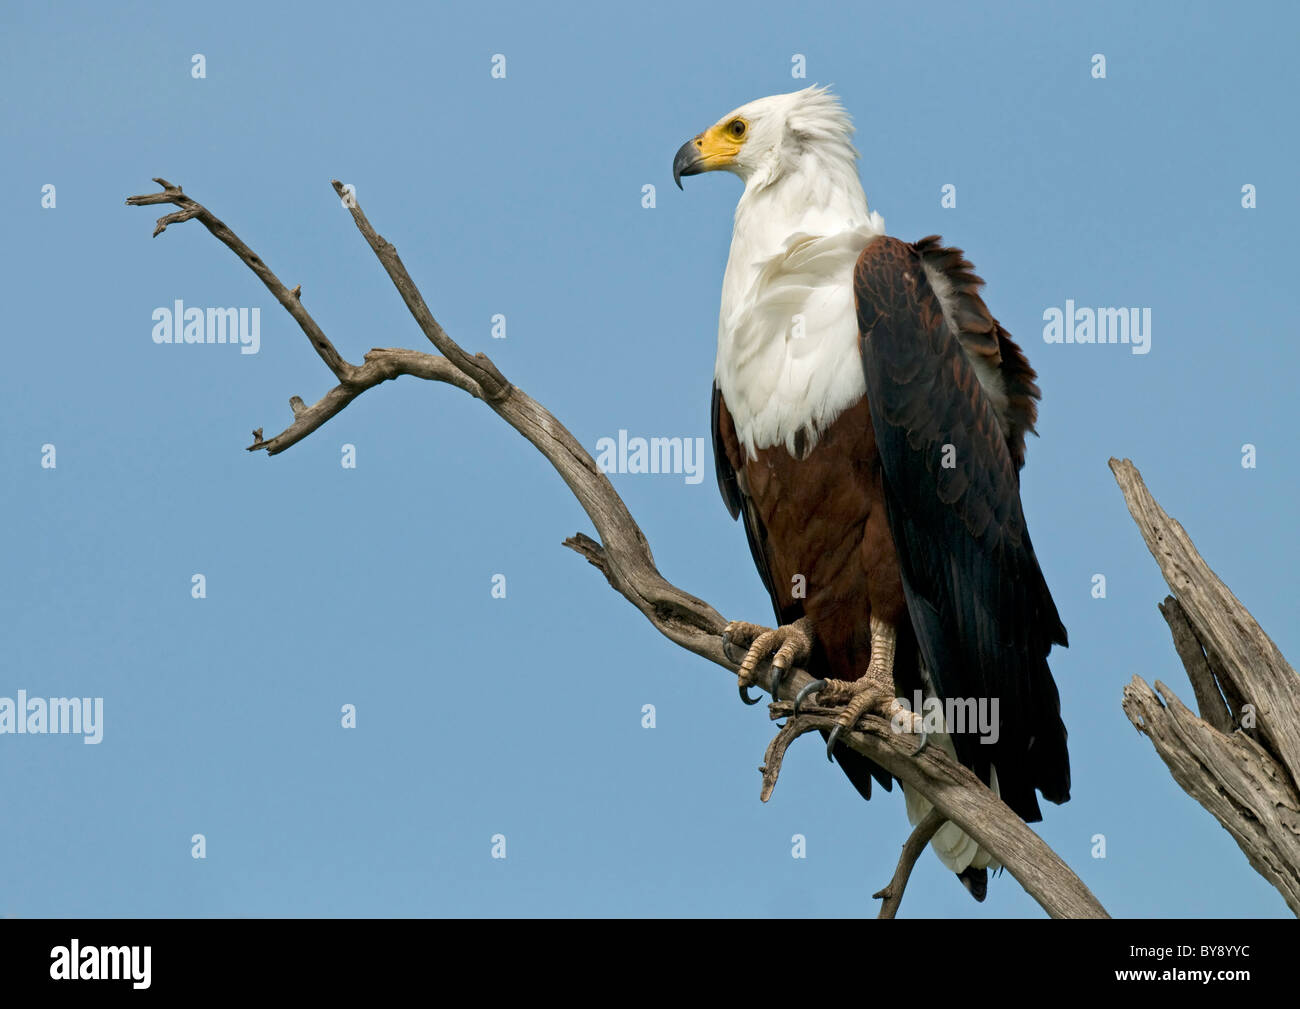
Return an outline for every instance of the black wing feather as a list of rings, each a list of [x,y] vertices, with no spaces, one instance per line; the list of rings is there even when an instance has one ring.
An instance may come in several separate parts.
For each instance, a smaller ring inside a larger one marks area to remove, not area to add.
[[[991,403],[979,383],[972,361],[950,330],[923,267],[921,250],[896,240],[880,238],[861,255],[855,278],[863,366],[873,427],[881,459],[890,527],[899,557],[909,613],[921,653],[937,693],[944,698],[998,698],[1001,725],[997,743],[984,745],[974,733],[952,735],[959,759],[988,782],[990,764],[996,765],[1003,800],[1027,821],[1041,819],[1035,788],[1054,803],[1068,800],[1070,779],[1065,729],[1059,715],[1059,697],[1046,660],[1052,643],[1065,644],[1066,634],[1034,554],[1020,502],[1018,469]]]

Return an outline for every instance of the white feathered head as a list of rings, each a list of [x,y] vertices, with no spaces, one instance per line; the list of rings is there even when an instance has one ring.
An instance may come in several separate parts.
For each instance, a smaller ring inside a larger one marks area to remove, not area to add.
[[[838,98],[825,87],[814,86],[792,93],[765,97],[739,107],[687,142],[677,151],[673,166],[674,181],[681,188],[681,177],[717,170],[726,170],[734,173],[747,183],[757,175],[773,182],[798,162],[806,151],[813,149],[824,157],[854,161],[858,155],[851,142],[854,126]]]

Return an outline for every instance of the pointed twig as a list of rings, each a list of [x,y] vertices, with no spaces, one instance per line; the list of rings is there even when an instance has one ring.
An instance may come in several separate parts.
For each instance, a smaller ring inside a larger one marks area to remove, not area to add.
[[[765,753],[764,762],[759,769],[762,775],[762,783],[760,798],[761,802],[767,802],[771,795],[779,775],[786,750],[793,741],[805,733],[815,731],[816,727],[802,716],[797,718],[791,717],[784,723],[769,744]]]
[[[343,359],[309,313],[264,262],[223,222],[196,201],[185,195],[180,187],[156,177],[153,181],[163,187],[164,192],[128,197],[126,205],[141,206],[173,203],[182,209],[159,218],[153,234],[157,238],[169,225],[196,218],[220,241],[233,251],[259,278],[271,293],[298,323],[323,361],[340,381],[346,382],[353,378],[354,367]]]
[[[873,898],[885,901],[876,917],[883,919],[896,917],[906,885],[916,861],[936,832],[948,821],[939,811],[932,809],[913,830],[905,842],[893,877],[885,887],[873,894]]]

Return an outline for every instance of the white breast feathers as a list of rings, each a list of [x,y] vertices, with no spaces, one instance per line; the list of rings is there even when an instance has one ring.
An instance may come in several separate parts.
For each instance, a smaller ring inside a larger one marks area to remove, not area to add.
[[[792,233],[777,253],[746,264],[744,250],[734,244],[724,284],[715,375],[740,440],[751,455],[758,449],[784,443],[794,454],[796,433],[802,431],[806,451],[826,427],[865,393],[853,290],[853,272],[858,257],[868,243],[885,232],[879,214],[871,213],[867,224],[824,235]]]

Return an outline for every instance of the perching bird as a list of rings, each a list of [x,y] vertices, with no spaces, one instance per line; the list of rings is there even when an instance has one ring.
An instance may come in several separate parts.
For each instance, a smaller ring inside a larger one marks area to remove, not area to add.
[[[742,517],[753,557],[774,605],[776,629],[743,622],[728,624],[723,642],[749,646],[739,671],[742,698],[761,659],[775,652],[774,673],[800,665],[821,678],[814,686],[821,704],[843,704],[838,725],[850,729],[863,713],[879,714],[913,732],[922,729],[914,698],[924,697],[927,712],[942,701],[949,718],[930,738],[970,768],[1027,822],[1042,819],[1035,791],[1056,804],[1069,799],[1069,763],[1058,693],[1046,660],[1051,647],[1068,639],[1030,543],[1018,489],[1027,433],[1034,429],[1040,393],[1025,355],[985,307],[971,263],[934,236],[910,244],[885,235],[883,220],[869,208],[858,176],[851,121],[834,95],[817,87],[744,104],[683,145],[673,161],[674,179],[722,168],[744,182],[723,284],[712,405],[713,442],[720,489],[731,515]],[[933,847],[977,899],[983,899],[993,858],[950,822],[935,835]],[[870,798],[872,776],[890,790],[890,774],[836,741],[837,728],[827,745],[863,797]],[[919,823],[930,804],[905,788],[909,820]],[[984,725],[956,725],[954,715],[978,712]]]

